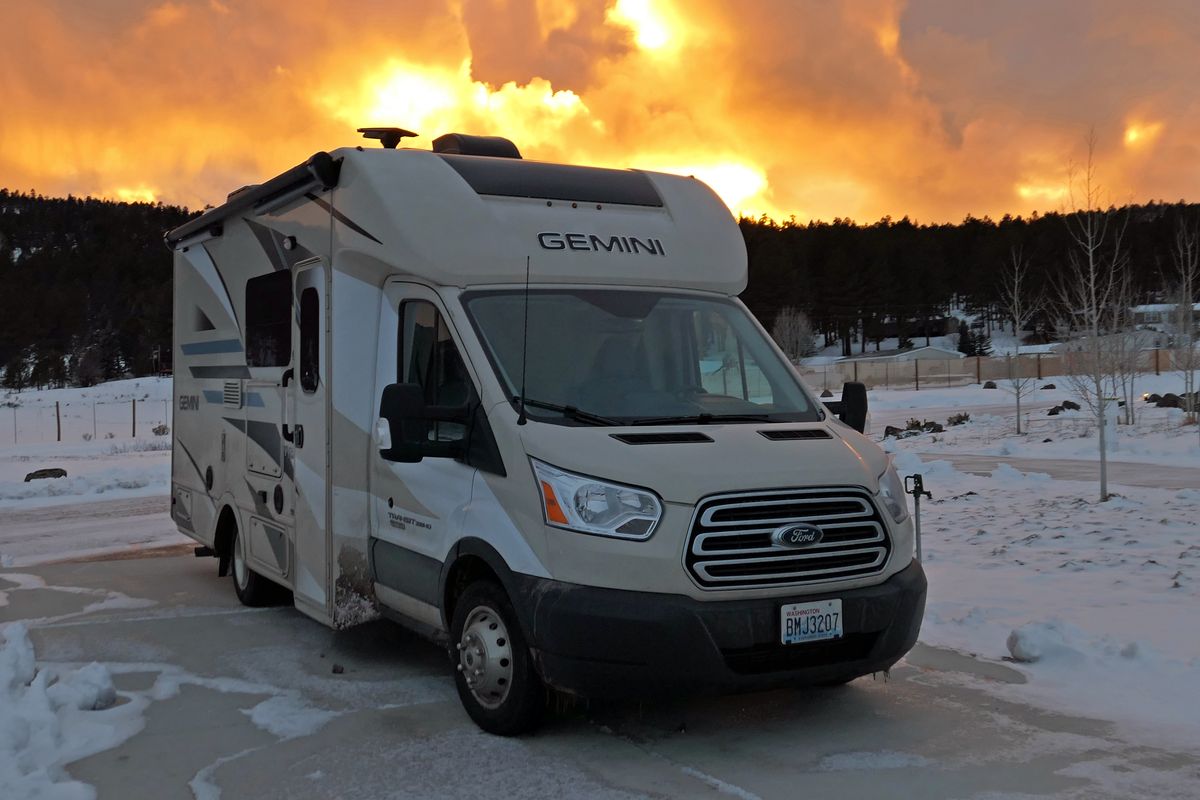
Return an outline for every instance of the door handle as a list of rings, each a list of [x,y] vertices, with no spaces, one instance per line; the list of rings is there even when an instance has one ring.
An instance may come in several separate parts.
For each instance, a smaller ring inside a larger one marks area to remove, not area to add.
[[[292,433],[292,440],[296,448],[299,449],[303,447],[304,441],[304,425],[296,424]]]

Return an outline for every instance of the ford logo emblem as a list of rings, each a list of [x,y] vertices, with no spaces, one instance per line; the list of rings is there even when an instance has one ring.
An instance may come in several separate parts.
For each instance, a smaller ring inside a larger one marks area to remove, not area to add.
[[[800,548],[809,547],[820,543],[823,539],[823,532],[819,527],[809,524],[791,524],[776,529],[771,536],[771,540],[774,545],[789,548]]]

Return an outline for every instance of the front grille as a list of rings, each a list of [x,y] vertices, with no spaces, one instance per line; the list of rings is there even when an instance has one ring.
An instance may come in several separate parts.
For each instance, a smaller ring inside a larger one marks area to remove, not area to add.
[[[684,563],[697,584],[706,589],[737,589],[788,586],[871,576],[884,570],[892,546],[884,522],[870,496],[863,489],[851,488],[790,490],[724,495],[707,498],[696,507]],[[778,528],[795,523],[808,523],[821,529],[823,536],[818,544],[800,548],[788,548],[771,543],[771,535]]]

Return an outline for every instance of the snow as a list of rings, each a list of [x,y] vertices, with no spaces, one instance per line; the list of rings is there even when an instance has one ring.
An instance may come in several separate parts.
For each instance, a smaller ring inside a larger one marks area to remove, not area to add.
[[[314,733],[330,720],[338,716],[337,712],[313,708],[295,696],[287,695],[278,695],[270,698],[242,712],[248,716],[255,725],[284,740],[310,735]]]
[[[987,477],[957,472],[947,461],[923,461],[912,453],[899,453],[894,460],[902,475],[921,473],[935,498],[922,504],[924,565],[930,586],[921,641],[990,660],[1008,660],[1028,678],[1027,685],[992,685],[993,691],[1050,708],[1116,721],[1143,735],[1200,742],[1200,694],[1193,689],[1200,662],[1200,521],[1196,516],[1200,491],[1119,487],[1119,496],[1105,503],[1096,502],[1094,484],[1055,480],[1044,474],[1023,473],[1004,464]]]
[[[75,669],[38,666],[25,626],[18,623],[4,628],[0,645],[0,796],[9,800],[33,798],[52,800],[90,800],[96,796],[92,788],[69,777],[64,768],[69,763],[120,744],[141,729],[141,708],[136,704],[116,705],[117,695],[108,669],[95,663]]]

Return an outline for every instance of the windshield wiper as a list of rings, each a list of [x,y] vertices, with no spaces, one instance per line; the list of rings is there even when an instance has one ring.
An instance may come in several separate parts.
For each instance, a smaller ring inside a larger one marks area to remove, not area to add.
[[[599,426],[616,426],[626,424],[617,420],[588,412],[572,406],[567,406],[550,403],[533,399],[525,398],[524,405],[560,413],[564,416],[577,421]],[[519,404],[521,400],[519,396],[514,396],[513,401]]]
[[[703,425],[717,423],[746,423],[767,422],[771,421],[770,415],[764,414],[720,414],[703,413],[695,415],[667,416],[643,418],[634,420],[627,424],[638,426],[658,425],[691,424]]]

